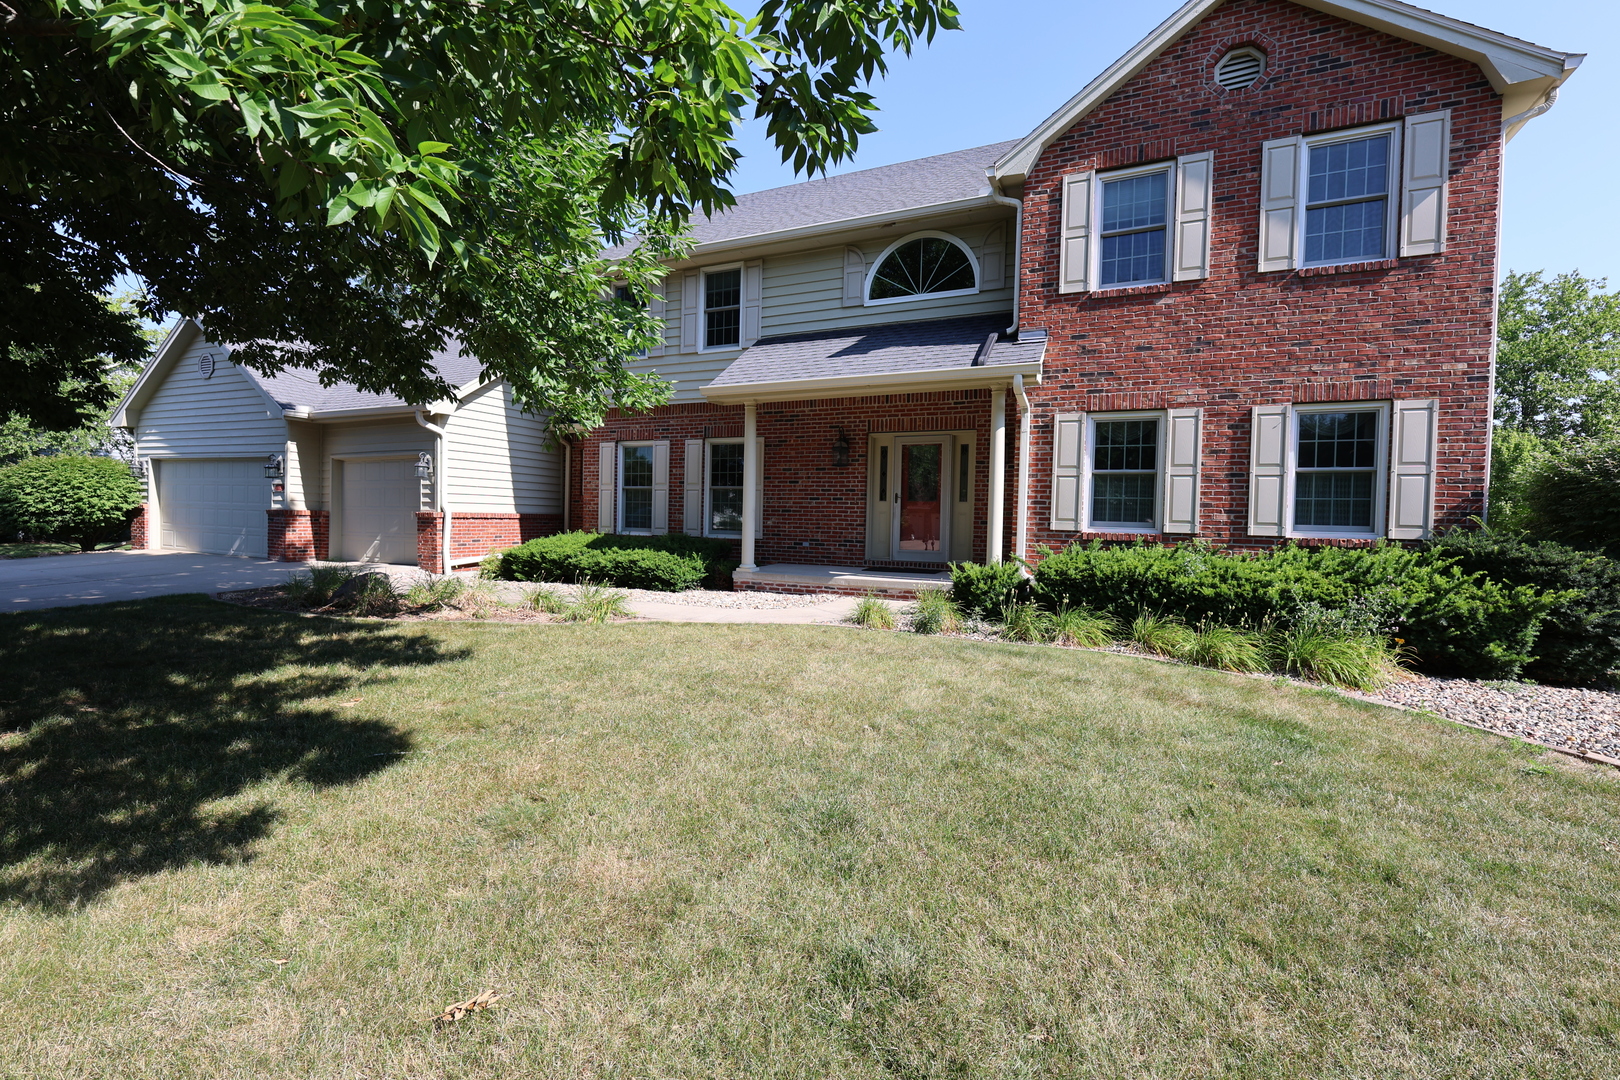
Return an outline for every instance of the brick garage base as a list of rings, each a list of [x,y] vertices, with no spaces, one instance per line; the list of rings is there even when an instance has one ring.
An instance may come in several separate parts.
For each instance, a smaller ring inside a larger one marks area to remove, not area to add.
[[[272,509],[268,512],[268,557],[273,561],[302,562],[329,559],[329,512],[324,510]]]
[[[490,553],[539,537],[553,534],[561,531],[561,514],[537,514],[456,512],[451,510],[452,563],[459,564],[464,560],[475,561]],[[418,567],[431,573],[442,573],[442,515],[434,512],[418,512],[417,516],[417,541]]]
[[[146,549],[149,545],[149,533],[148,526],[149,520],[147,504],[142,504],[134,513],[130,523],[131,539],[131,547],[138,550]]]

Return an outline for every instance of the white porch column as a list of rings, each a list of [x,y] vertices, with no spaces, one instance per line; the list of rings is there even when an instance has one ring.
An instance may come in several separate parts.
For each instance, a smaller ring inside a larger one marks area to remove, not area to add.
[[[745,571],[754,571],[758,569],[755,560],[755,531],[759,512],[758,499],[759,458],[757,450],[757,423],[756,404],[749,402],[744,405],[744,454],[741,547],[741,563],[738,569]]]
[[[1004,505],[1006,472],[1006,389],[994,389],[992,393],[990,440],[989,513],[988,520],[986,562],[991,565],[999,564],[1003,558]]]

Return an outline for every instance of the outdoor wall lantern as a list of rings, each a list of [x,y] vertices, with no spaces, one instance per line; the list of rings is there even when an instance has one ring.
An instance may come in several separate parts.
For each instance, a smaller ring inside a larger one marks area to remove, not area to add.
[[[432,455],[426,452],[420,452],[415,467],[415,475],[421,480],[431,479],[433,470]]]
[[[264,474],[267,479],[281,479],[284,475],[284,460],[283,455],[271,453],[268,457],[264,467]]]
[[[129,463],[129,468],[133,477],[137,479],[146,479],[148,474],[148,470],[144,460],[137,458]]]
[[[850,457],[850,443],[844,428],[840,427],[837,435],[832,444],[832,449],[835,467],[845,467],[849,465]]]

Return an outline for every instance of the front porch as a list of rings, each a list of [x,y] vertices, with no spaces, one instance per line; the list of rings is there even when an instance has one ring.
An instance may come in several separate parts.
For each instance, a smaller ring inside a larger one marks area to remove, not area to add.
[[[949,571],[906,571],[890,569],[784,563],[773,563],[751,570],[739,569],[733,572],[733,586],[739,591],[864,596],[870,594],[893,600],[913,600],[921,588],[951,588]]]

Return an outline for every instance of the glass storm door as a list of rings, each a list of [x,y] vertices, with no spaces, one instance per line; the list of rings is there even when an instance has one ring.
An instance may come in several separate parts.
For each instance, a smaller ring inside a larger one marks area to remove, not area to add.
[[[898,560],[943,561],[948,550],[944,535],[943,498],[948,461],[947,443],[942,440],[897,440],[895,460],[896,476],[893,486],[895,535],[893,549]]]

